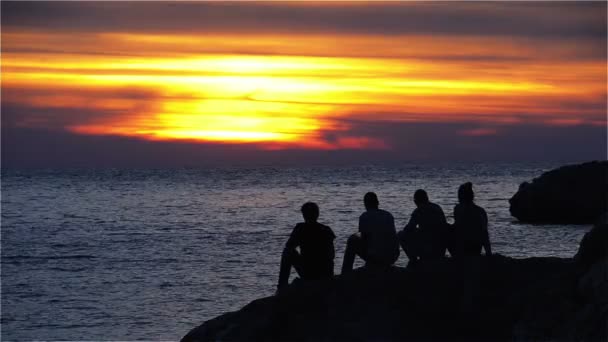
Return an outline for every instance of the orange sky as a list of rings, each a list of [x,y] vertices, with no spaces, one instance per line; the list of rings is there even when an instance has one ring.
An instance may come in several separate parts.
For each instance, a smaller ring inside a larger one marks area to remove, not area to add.
[[[58,126],[69,132],[88,135],[118,135],[153,140],[177,140],[232,143],[255,143],[270,149],[296,147],[317,149],[390,148],[390,142],[350,132],[351,122],[471,122],[480,126],[469,135],[493,135],[503,126],[530,123],[549,125],[606,125],[606,72],[605,43],[593,37],[539,37],[522,34],[452,34],[447,31],[435,33],[409,31],[384,34],[337,29],[326,32],[275,30],[209,30],[143,29],[97,28],[83,31],[34,27],[2,27],[2,101],[29,108],[75,109],[83,113],[56,117],[23,116],[17,124],[24,127]],[[339,137],[328,141],[322,137],[329,132]]]

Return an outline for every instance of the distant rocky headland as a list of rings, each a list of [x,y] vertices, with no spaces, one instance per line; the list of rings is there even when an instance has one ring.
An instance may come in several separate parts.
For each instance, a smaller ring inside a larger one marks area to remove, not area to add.
[[[401,341],[608,341],[608,226],[605,215],[596,215],[594,228],[583,237],[576,255],[571,258],[544,257],[517,259],[499,255],[420,262],[407,268],[395,267],[388,269],[360,268],[349,274],[337,276],[327,281],[292,284],[284,293],[254,301],[238,311],[225,314],[204,323],[181,338],[185,342],[225,340],[223,341],[263,340],[294,341],[298,340]],[[563,204],[572,211],[579,210],[575,202],[560,201],[571,196],[587,198],[591,201],[606,200],[607,161],[564,167],[547,173],[520,189],[511,201],[513,216],[535,222],[586,222],[590,213],[563,215],[558,209]],[[598,180],[603,199],[582,191],[597,191],[584,183]],[[581,211],[594,208],[596,204],[583,204]],[[556,189],[569,192],[563,197],[555,193]],[[546,219],[549,212],[557,213],[556,219]],[[554,199],[550,206],[541,202],[549,198]],[[535,210],[541,214],[535,217],[529,213]],[[586,180],[580,180],[571,174],[578,174]],[[606,212],[605,203],[601,212]]]
[[[549,171],[534,179],[531,183],[525,182],[521,184],[518,191],[509,201],[511,214],[522,222],[543,223],[587,224],[592,223],[608,209],[608,161],[594,161],[576,165],[568,165]]]

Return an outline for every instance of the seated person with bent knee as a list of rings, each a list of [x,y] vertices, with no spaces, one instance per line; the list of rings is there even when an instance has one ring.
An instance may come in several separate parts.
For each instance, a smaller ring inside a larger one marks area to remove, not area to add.
[[[488,231],[488,218],[484,209],[474,203],[474,193],[472,187],[472,183],[468,182],[461,185],[458,190],[458,196],[459,202],[454,209],[454,232],[450,247],[450,254],[455,257],[464,256],[479,256],[483,246],[486,256],[492,255],[491,246]]]
[[[319,208],[314,202],[307,202],[302,206],[301,211],[304,218],[305,222],[296,224],[286,244],[282,254],[278,286],[278,290],[284,289],[288,284],[291,269],[292,265],[302,280],[309,280],[331,278],[334,274],[334,260],[335,252],[333,243],[335,236],[331,228],[317,222],[319,215]],[[297,250],[298,246],[300,251]]]
[[[385,210],[379,209],[379,202],[376,194],[372,192],[368,192],[364,197],[364,203],[366,210],[359,218],[359,233],[353,234],[348,240],[342,268],[342,274],[349,272],[353,269],[356,254],[368,264],[380,266],[389,266],[395,263],[399,256],[399,245],[393,218],[392,214]]]
[[[410,261],[415,262],[419,259],[437,259],[445,256],[445,252],[447,243],[447,222],[443,211],[440,206],[434,203],[430,202],[426,191],[419,189],[414,193],[414,200],[416,208],[412,213],[409,221],[402,231],[398,234],[400,243]]]

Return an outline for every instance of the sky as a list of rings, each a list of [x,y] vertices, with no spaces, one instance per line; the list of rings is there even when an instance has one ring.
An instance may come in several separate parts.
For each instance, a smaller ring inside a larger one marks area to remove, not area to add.
[[[375,163],[422,161],[525,161],[606,159],[607,131],[607,2],[139,2],[21,2],[1,1],[2,102],[1,115],[2,167],[182,167],[232,165],[288,165]]]

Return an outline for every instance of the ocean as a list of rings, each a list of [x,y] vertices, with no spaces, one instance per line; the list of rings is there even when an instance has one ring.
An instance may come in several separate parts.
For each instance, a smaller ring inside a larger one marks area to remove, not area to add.
[[[398,230],[403,228],[414,208],[413,192],[420,188],[427,190],[431,201],[441,205],[451,223],[458,185],[467,181],[473,182],[477,203],[488,211],[493,252],[513,257],[550,256],[572,257],[583,234],[591,228],[585,225],[534,225],[518,223],[509,213],[509,200],[520,184],[564,163],[522,163],[452,164],[407,164],[392,166],[322,167],[296,168],[280,167],[198,169],[2,170],[1,273],[1,340],[176,340],[204,321],[226,312],[237,310],[256,298],[272,295],[276,288],[281,250],[293,226],[301,221],[300,206],[307,201],[317,202],[321,211],[319,221],[331,227],[336,235],[336,273],[340,267],[347,238],[357,230],[358,217],[363,211],[363,195],[368,191],[377,192],[381,207],[394,215]],[[405,266],[407,261],[403,252],[396,265]]]

